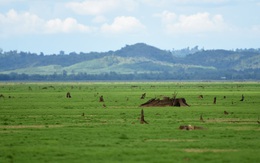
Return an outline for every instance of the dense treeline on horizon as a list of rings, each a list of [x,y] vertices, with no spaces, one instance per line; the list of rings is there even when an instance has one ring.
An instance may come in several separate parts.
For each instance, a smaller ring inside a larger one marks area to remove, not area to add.
[[[7,74],[0,74],[0,81],[133,81],[150,80],[154,81],[161,80],[187,80],[185,81],[192,80],[201,80],[208,81],[212,80],[231,81],[239,81],[256,80],[260,80],[260,72],[259,70],[257,71],[251,71],[247,73],[231,72],[230,73],[228,78],[226,77],[220,76],[223,74],[202,74],[198,75],[197,73],[193,74],[184,74],[180,75],[172,74],[166,73],[168,72],[155,74],[154,73],[132,74],[118,74],[114,72],[112,72],[104,74],[86,74],[66,75],[60,74],[46,75],[42,75],[34,74],[36,75],[20,74],[15,73]]]
[[[58,54],[46,55],[42,53],[39,54],[27,52],[10,51],[6,52],[0,49],[0,81],[20,80],[43,81],[61,81],[84,80],[260,80],[260,48],[258,49],[214,50],[209,50],[199,49],[198,46],[191,48],[186,48],[179,50],[162,50],[152,46],[142,43],[138,43],[133,45],[127,45],[119,50],[104,52],[94,52],[86,53],[82,52],[78,53],[74,52],[67,54],[63,51]]]

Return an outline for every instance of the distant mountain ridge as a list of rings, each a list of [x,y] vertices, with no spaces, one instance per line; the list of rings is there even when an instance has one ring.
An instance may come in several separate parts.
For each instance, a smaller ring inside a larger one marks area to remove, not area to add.
[[[0,53],[0,74],[8,74],[12,73],[21,74],[27,74],[31,75],[36,74],[40,75],[63,74],[69,75],[72,74],[102,74],[106,73],[129,74],[145,73],[149,74],[153,73],[180,74],[192,77],[193,76],[198,75],[196,76],[217,74],[218,78],[221,76],[234,76],[232,73],[249,75],[247,78],[258,77],[260,76],[260,49],[240,50],[233,51],[225,50],[204,50],[192,49],[191,53],[181,57],[174,55],[174,51],[162,50],[153,46],[148,45],[144,43],[138,43],[133,45],[128,45],[118,50],[99,53],[97,52],[84,53],[82,52],[78,54],[74,52],[68,54],[40,55],[30,53],[13,51]]]

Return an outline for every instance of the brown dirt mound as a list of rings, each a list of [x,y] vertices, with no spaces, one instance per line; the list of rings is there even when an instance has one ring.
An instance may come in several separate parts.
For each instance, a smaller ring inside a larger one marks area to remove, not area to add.
[[[151,99],[144,103],[139,106],[146,107],[150,107],[165,106],[178,106],[176,107],[185,106],[189,106],[186,102],[185,98],[173,98],[165,97],[162,99],[157,99],[155,98]]]
[[[178,128],[181,130],[203,130],[204,128],[199,126],[185,125],[184,126],[182,125]]]

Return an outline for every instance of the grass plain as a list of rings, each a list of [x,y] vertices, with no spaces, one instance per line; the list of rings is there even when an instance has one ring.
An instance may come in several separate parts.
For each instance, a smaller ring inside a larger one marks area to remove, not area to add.
[[[103,162],[152,162],[156,163],[171,162],[251,162],[259,162],[260,158],[260,122],[260,84],[256,82],[114,82],[56,83],[0,83],[0,131],[0,162]],[[190,107],[142,107],[138,106],[152,98],[172,97],[173,93],[177,93],[177,97],[184,97]],[[180,130],[179,125],[189,125],[202,126],[204,130]],[[145,120],[150,124],[140,124],[140,109],[144,109]],[[139,99],[143,93],[147,93],[145,99]],[[99,98],[102,94],[105,102],[99,102]],[[72,98],[66,98],[67,91],[71,94]],[[213,97],[217,97],[217,103],[213,104]],[[199,99],[198,95],[203,95],[204,99]],[[245,100],[240,102],[243,93]],[[202,114],[204,122],[199,120]],[[225,110],[230,114],[224,114]]]

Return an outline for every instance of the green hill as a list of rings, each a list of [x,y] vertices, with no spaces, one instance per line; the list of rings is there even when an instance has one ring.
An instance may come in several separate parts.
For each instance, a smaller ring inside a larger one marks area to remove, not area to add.
[[[77,74],[79,73],[96,74],[114,72],[121,74],[142,73],[149,73],[154,72],[152,73],[169,72],[177,72],[182,69],[187,71],[189,69],[205,69],[214,70],[215,68],[210,66],[206,67],[207,66],[195,65],[181,64],[171,63],[163,61],[158,61],[147,58],[141,57],[123,57],[113,55],[107,56],[101,58],[85,61],[68,66],[52,65],[44,66],[30,67],[1,72],[6,74],[10,73],[29,74],[38,74],[43,75],[60,74],[64,73],[65,70],[67,74]]]
[[[185,49],[184,54],[176,56],[174,51],[164,50],[142,43],[138,43],[133,45],[127,45],[119,50],[99,53],[98,52],[84,53],[82,52],[78,54],[74,52],[68,54],[40,55],[32,53],[19,52],[15,51],[5,52],[0,53],[0,74],[25,74],[32,75],[34,74],[41,75],[64,74],[62,75],[93,74],[104,74],[113,72],[119,74],[139,74],[144,73],[148,74],[155,73],[181,74],[189,78],[196,77],[200,77],[204,76],[214,78],[226,77],[228,76],[233,78],[237,74],[244,78],[256,78],[260,77],[260,49],[248,49],[232,51],[224,50],[199,50],[196,46],[196,50],[192,49]],[[179,49],[178,54],[183,53]]]

